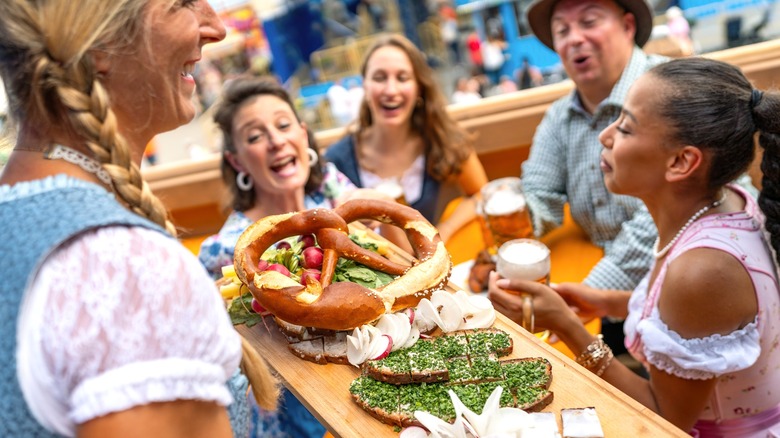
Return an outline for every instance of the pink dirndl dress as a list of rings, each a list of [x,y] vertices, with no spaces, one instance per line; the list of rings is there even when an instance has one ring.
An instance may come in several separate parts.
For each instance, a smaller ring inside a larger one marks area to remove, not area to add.
[[[757,438],[780,437],[780,293],[777,280],[777,268],[763,228],[764,217],[754,199],[738,186],[728,186],[732,191],[741,195],[747,203],[743,212],[705,216],[688,228],[672,249],[660,268],[658,276],[648,290],[649,275],[642,281],[632,295],[629,304],[629,314],[625,322],[626,345],[632,355],[646,366],[650,365],[684,379],[704,379],[717,378],[716,386],[691,435],[703,438],[727,437],[732,438]],[[752,279],[758,302],[758,314],[756,320],[744,327],[726,335],[713,335],[705,338],[685,339],[669,328],[660,317],[657,305],[663,282],[669,264],[685,251],[702,247],[719,249],[732,255],[742,263]]]

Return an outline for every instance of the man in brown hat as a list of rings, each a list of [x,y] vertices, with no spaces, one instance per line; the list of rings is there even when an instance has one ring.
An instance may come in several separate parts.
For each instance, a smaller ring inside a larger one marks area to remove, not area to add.
[[[652,262],[652,247],[658,231],[642,202],[635,198],[612,194],[605,187],[599,163],[602,146],[598,139],[599,133],[617,118],[630,85],[644,72],[666,58],[646,55],[640,48],[649,38],[652,28],[652,12],[644,0],[540,0],[529,6],[528,21],[537,38],[559,55],[564,68],[577,88],[571,93],[552,104],[536,131],[529,157],[522,165],[522,179],[537,236],[542,235],[562,224],[564,203],[569,203],[573,218],[589,236],[592,242],[604,249],[604,255],[581,285],[568,283],[555,286],[559,291],[586,288],[632,290],[647,272]],[[605,340],[618,354],[622,349],[622,324],[604,321]]]

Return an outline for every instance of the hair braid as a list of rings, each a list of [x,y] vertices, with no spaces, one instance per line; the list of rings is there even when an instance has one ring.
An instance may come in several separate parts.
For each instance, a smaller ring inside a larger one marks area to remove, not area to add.
[[[118,130],[116,118],[110,107],[108,94],[100,82],[93,79],[88,94],[63,83],[55,86],[58,97],[67,111],[71,124],[84,138],[87,146],[111,177],[116,196],[122,201],[135,213],[147,218],[163,227],[175,237],[176,229],[168,219],[166,207],[151,191],[142,176],[139,167],[131,159],[129,146]]]
[[[780,111],[780,94],[773,92],[765,92],[761,98],[752,106],[752,113],[759,132],[759,143],[764,149],[761,165],[762,175],[762,189],[758,201],[760,207],[766,216],[765,227],[770,234],[770,239],[776,254],[780,253],[780,119],[776,118]]]

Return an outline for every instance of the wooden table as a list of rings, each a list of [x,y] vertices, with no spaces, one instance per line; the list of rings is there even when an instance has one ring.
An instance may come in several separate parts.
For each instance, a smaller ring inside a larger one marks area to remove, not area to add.
[[[350,383],[359,376],[359,368],[347,365],[320,365],[299,359],[288,350],[286,340],[268,317],[269,331],[261,323],[251,328],[239,325],[238,330],[259,352],[280,377],[285,385],[335,437],[394,437],[398,435],[392,426],[385,425],[372,417],[352,401],[349,391]],[[545,357],[551,362],[553,377],[550,389],[554,394],[554,400],[544,411],[555,412],[560,426],[560,408],[596,407],[606,437],[682,437],[689,436],[653,412],[578,365],[562,353],[544,343],[499,313],[495,326],[510,334],[514,342],[514,352],[506,358],[527,357]],[[411,257],[395,248],[389,258],[397,261],[409,261]]]
[[[320,365],[298,359],[288,349],[286,340],[270,321],[270,332],[260,324],[250,328],[241,325],[238,330],[259,352],[280,377],[285,385],[335,437],[394,437],[398,434],[392,426],[385,425],[372,417],[352,401],[349,391],[350,384],[359,374],[359,370],[353,366],[328,364]],[[546,357],[552,364],[553,379],[550,389],[554,394],[554,401],[543,411],[555,412],[560,425],[560,408],[595,406],[606,437],[682,437],[689,436],[653,412],[578,365],[560,352],[543,343],[500,314],[495,325],[512,335],[515,351],[507,358],[522,357]]]

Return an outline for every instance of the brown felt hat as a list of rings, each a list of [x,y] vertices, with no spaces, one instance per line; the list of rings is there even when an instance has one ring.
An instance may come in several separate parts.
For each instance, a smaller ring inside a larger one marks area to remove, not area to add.
[[[536,0],[529,8],[527,14],[528,21],[533,32],[538,39],[548,47],[554,50],[551,28],[551,20],[554,7],[559,0]],[[636,19],[636,25],[635,42],[640,48],[649,40],[653,26],[653,14],[651,9],[645,0],[614,0],[616,4],[620,5],[628,12],[632,13]]]

